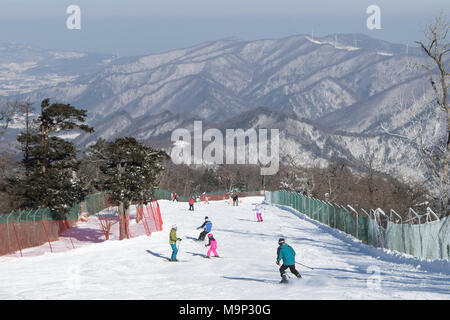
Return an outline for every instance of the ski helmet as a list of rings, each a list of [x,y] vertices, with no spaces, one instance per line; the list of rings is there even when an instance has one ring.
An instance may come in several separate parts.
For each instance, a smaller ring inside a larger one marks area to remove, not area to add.
[[[285,239],[284,238],[280,238],[278,241],[278,244],[281,245],[285,244]]]
[[[208,233],[208,237],[211,238],[214,236],[210,233],[209,235]]]

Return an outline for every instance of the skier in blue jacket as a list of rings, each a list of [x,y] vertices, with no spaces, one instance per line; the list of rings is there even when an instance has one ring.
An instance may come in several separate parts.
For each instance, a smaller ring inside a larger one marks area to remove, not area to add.
[[[279,265],[281,259],[283,263],[279,270],[282,278],[281,282],[287,282],[286,274],[286,270],[289,268],[292,273],[298,278],[302,278],[301,277],[300,273],[296,270],[295,265],[295,252],[292,247],[286,244],[284,238],[280,238],[278,242],[279,246],[277,250],[277,257],[276,264]]]
[[[196,228],[199,229],[203,228],[203,230],[200,234],[198,238],[199,241],[203,241],[208,233],[211,232],[212,226],[212,224],[208,217],[206,215],[205,220],[205,221],[200,227]]]

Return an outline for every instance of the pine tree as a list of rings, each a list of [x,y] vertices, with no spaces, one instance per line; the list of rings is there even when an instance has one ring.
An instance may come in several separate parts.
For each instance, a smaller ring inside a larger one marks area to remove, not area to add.
[[[160,163],[170,158],[164,151],[154,149],[144,145],[132,137],[123,137],[111,142],[107,142],[103,139],[99,139],[96,144],[88,148],[86,156],[93,160],[99,167],[102,173],[96,184],[102,190],[108,192],[109,196],[109,201],[119,207],[120,223],[120,239],[128,238],[129,236],[126,226],[129,220],[127,210],[131,204],[136,203],[141,206],[153,198],[154,189],[157,187],[159,174],[164,168]]]
[[[76,174],[80,165],[77,159],[77,150],[74,144],[59,137],[56,135],[75,130],[86,132],[93,132],[92,128],[84,124],[86,117],[86,110],[80,110],[68,104],[50,104],[50,99],[44,99],[41,104],[41,112],[39,116],[34,122],[33,128],[18,135],[18,139],[24,153],[22,164],[25,172],[24,176],[14,182],[14,191],[22,200],[22,207],[27,209],[49,207],[53,213],[63,218],[73,203],[81,201],[86,195]]]

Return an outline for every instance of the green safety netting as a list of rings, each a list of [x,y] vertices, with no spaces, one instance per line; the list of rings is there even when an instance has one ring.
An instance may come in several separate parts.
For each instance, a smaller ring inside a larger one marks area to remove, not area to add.
[[[53,214],[49,208],[41,208],[29,210],[17,211],[13,211],[8,214],[0,214],[0,224],[16,223],[23,222],[49,221],[72,220],[77,220],[79,216],[80,212],[80,204],[74,204],[68,211],[64,216],[58,215],[54,213]]]
[[[97,213],[103,210],[108,207],[106,194],[102,192],[98,192],[100,193],[97,193],[86,196],[85,200],[85,204],[86,208],[85,209],[88,213],[93,214]]]
[[[358,211],[348,206],[348,208],[303,195],[285,191],[264,192],[266,202],[290,207],[304,214],[312,219],[316,220],[331,227],[342,231],[359,239],[364,243],[374,246],[405,253],[418,257],[428,259],[450,259],[450,221],[447,217],[443,219],[417,224],[395,223],[383,213],[383,218],[378,211],[372,211],[371,215],[367,214],[364,210]]]

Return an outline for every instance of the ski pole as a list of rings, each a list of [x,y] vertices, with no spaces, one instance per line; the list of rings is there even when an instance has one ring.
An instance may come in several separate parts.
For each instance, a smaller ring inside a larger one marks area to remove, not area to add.
[[[314,270],[314,268],[307,266],[298,262],[295,262],[295,263],[303,266],[309,268],[309,269]]]

